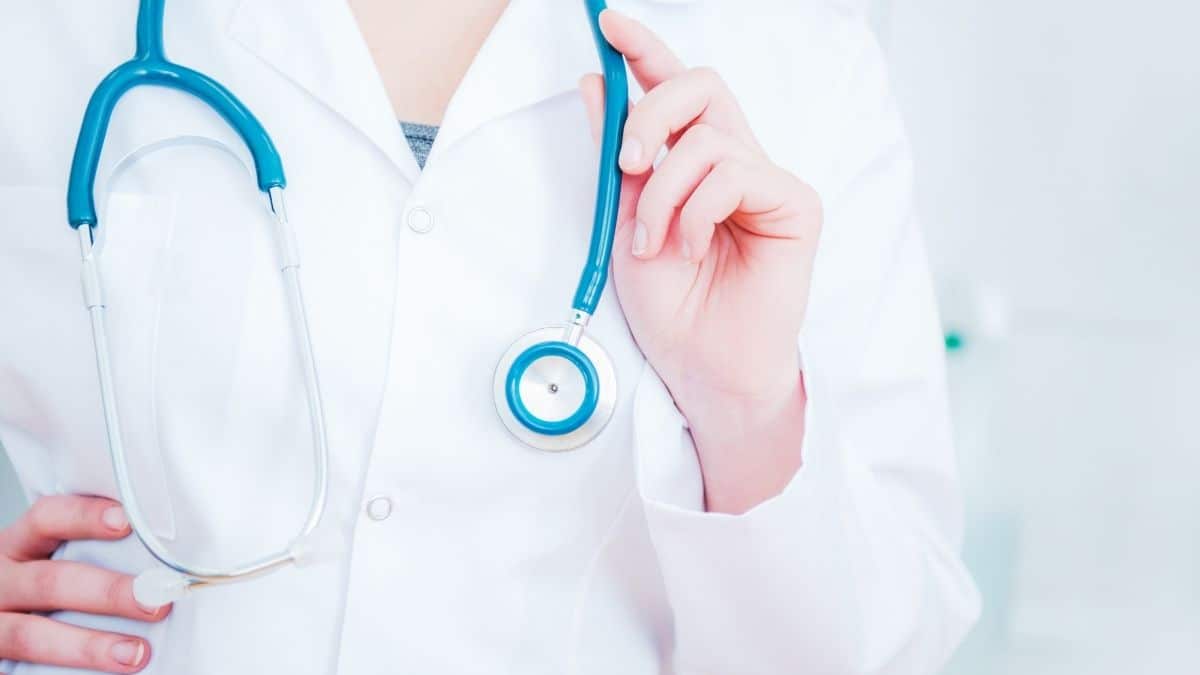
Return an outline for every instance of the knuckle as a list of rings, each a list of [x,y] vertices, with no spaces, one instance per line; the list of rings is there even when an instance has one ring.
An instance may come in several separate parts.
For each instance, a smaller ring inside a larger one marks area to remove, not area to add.
[[[647,227],[656,228],[665,218],[665,212],[667,208],[666,201],[661,194],[661,189],[657,186],[652,186],[648,183],[638,203],[637,210],[638,217]]]
[[[684,133],[680,142],[686,142],[690,144],[703,145],[707,145],[715,143],[718,139],[719,133],[715,128],[708,124],[700,122],[692,125]]]
[[[642,104],[638,104],[631,109],[628,115],[625,126],[625,135],[640,136],[648,132],[652,125],[653,112],[646,106]]]
[[[702,217],[698,211],[697,206],[689,201],[680,209],[679,222],[680,229],[686,231],[690,231],[698,227],[702,224]]]
[[[7,622],[6,628],[0,631],[0,655],[4,655],[17,660],[32,660],[36,646],[36,637],[33,633],[31,622],[16,619]]]
[[[43,496],[37,499],[29,508],[25,516],[29,531],[33,534],[40,536],[46,534],[50,527],[52,519],[53,503],[52,498]]]
[[[111,639],[107,635],[101,634],[88,636],[84,641],[81,650],[82,659],[93,666],[97,666],[101,664],[106,664],[110,661],[109,656],[109,652]]]
[[[720,73],[710,66],[696,66],[691,69],[692,76],[709,87],[716,88],[724,88],[724,80]]]
[[[52,563],[34,566],[30,578],[30,590],[39,601],[48,602],[58,597],[62,582],[62,574],[58,567]]]
[[[74,503],[70,512],[71,517],[80,531],[91,531],[102,526],[102,518],[104,511],[112,504],[107,500],[96,498],[77,498],[80,500]]]
[[[105,584],[104,599],[106,606],[113,610],[123,607],[127,604],[127,599],[131,594],[131,590],[125,577],[118,575],[115,575]]]
[[[738,181],[745,175],[746,169],[742,162],[733,159],[729,159],[719,163],[713,170],[721,180],[734,182]]]

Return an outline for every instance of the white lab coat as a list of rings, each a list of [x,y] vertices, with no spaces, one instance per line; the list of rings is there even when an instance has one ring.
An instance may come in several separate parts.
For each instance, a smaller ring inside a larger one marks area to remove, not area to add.
[[[340,536],[340,551],[327,562],[193,595],[159,626],[64,612],[61,620],[147,636],[155,651],[147,673],[338,673],[707,674],[935,672],[978,613],[976,594],[958,556],[961,514],[946,408],[939,330],[922,241],[911,211],[909,150],[888,93],[883,61],[860,17],[832,2],[615,2],[657,30],[688,63],[713,65],[726,77],[772,158],[818,188],[828,213],[801,346],[810,401],[803,467],[782,493],[740,517],[705,513],[697,460],[681,414],[632,339],[611,284],[589,330],[614,358],[620,390],[615,416],[599,438],[576,452],[546,455],[516,443],[495,416],[492,369],[516,335],[565,318],[589,238],[597,157],[576,82],[599,65],[579,1],[513,0],[452,100],[424,173],[415,164],[350,11],[340,0],[208,0],[167,3],[167,55],[228,85],[265,123],[284,158],[328,420],[333,472],[327,522]],[[253,187],[243,146],[216,115],[192,98],[168,89],[141,88],[127,95],[114,115],[97,183],[114,365],[138,495],[157,533],[190,560],[218,565],[286,544],[308,505],[311,471],[305,406],[263,196]],[[64,491],[116,496],[104,441],[91,342],[79,290],[77,245],[65,221],[65,182],[82,111],[98,80],[133,52],[135,2],[9,1],[0,34],[4,97],[0,125],[0,435],[30,496]],[[135,573],[149,566],[148,556],[133,538],[119,543],[72,542],[58,555]],[[58,672],[24,664],[16,675]]]

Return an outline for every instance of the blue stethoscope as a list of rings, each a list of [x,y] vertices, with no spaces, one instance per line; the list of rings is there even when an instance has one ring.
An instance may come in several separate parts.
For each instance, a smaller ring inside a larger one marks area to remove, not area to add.
[[[299,274],[298,246],[284,206],[285,177],[281,158],[266,130],[247,107],[228,90],[209,76],[167,60],[163,48],[164,0],[139,0],[136,55],[103,78],[89,100],[75,150],[68,183],[67,205],[69,225],[77,231],[82,256],[84,300],[90,316],[108,445],[118,490],[133,530],[146,548],[162,565],[138,575],[133,587],[139,603],[158,607],[183,597],[190,590],[252,578],[289,565],[313,560],[331,541],[318,529],[326,509],[329,459],[322,400]],[[258,187],[267,195],[280,251],[280,263],[294,332],[302,358],[313,446],[314,480],[312,499],[305,521],[290,547],[231,568],[219,569],[184,564],[151,531],[135,497],[122,440],[105,323],[105,302],[93,235],[98,224],[93,187],[111,115],[120,97],[139,85],[159,85],[186,92],[206,103],[230,124],[247,145],[254,161]],[[616,398],[616,374],[607,353],[583,332],[601,298],[607,279],[616,223],[621,176],[616,160],[628,106],[628,89],[624,60],[601,35],[598,16],[605,8],[605,0],[584,0],[606,83],[606,104],[594,222],[588,253],[567,324],[539,329],[518,339],[503,356],[495,372],[494,389],[499,417],[514,436],[535,449],[555,451],[577,448],[595,437],[612,417]]]

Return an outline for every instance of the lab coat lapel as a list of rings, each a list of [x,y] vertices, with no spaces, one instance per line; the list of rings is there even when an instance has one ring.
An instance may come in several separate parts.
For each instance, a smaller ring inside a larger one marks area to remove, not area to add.
[[[293,81],[355,128],[381,151],[411,184],[417,181],[419,170],[404,138],[372,58],[348,4],[339,0],[243,0],[235,11],[229,29],[232,37],[284,76]]]
[[[599,72],[600,66],[583,3],[579,0],[512,0],[485,41],[449,104],[429,162],[435,163],[438,156],[474,130],[490,121],[575,88],[580,77],[588,72]]]

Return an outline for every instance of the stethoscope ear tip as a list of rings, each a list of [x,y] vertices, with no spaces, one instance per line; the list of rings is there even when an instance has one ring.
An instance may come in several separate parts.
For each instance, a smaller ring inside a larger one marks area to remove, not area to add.
[[[189,579],[175,571],[161,567],[156,567],[143,572],[136,577],[133,582],[133,595],[138,604],[145,608],[157,609],[183,598],[187,593],[191,584]]]

